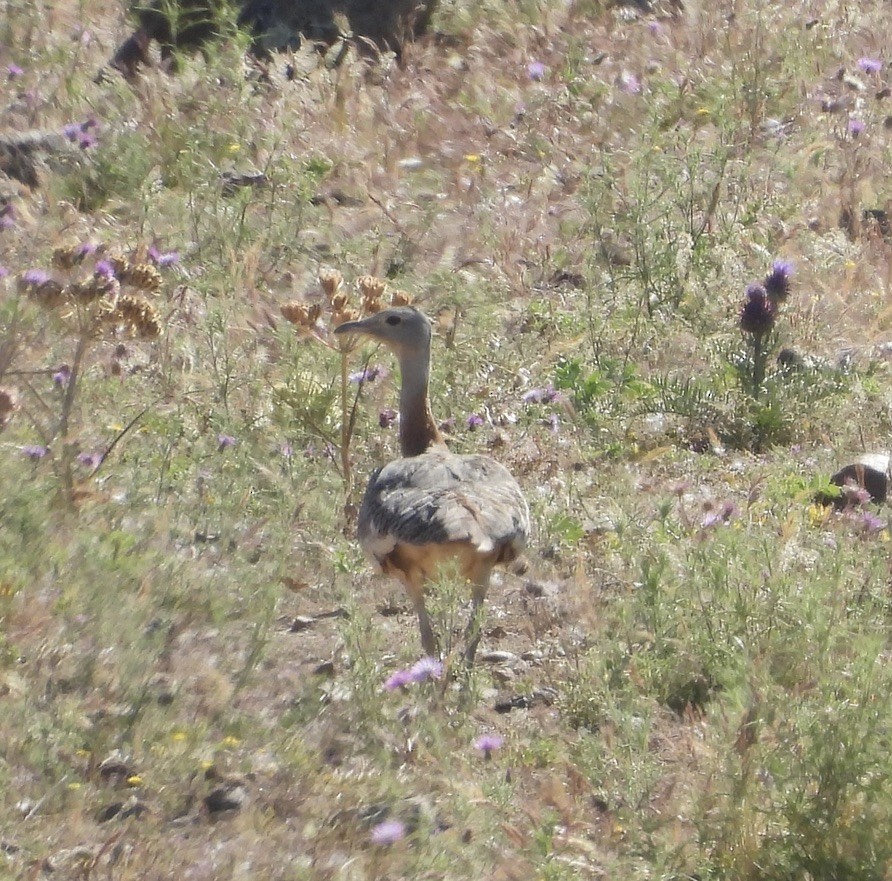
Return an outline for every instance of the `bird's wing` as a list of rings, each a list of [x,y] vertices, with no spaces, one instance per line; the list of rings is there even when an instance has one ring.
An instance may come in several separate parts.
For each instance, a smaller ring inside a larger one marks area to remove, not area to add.
[[[365,494],[359,517],[359,538],[368,552],[379,559],[401,544],[415,545],[469,543],[482,553],[487,553],[500,546],[511,545],[518,548],[526,542],[529,531],[529,511],[519,487],[508,471],[496,461],[486,456],[460,456],[438,451],[393,461],[373,474]]]

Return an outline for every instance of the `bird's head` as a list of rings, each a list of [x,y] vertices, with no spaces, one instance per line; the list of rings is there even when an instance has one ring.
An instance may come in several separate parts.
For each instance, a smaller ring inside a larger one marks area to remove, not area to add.
[[[418,355],[429,352],[431,337],[431,320],[416,308],[409,306],[398,306],[384,309],[361,320],[346,322],[338,326],[334,332],[338,335],[359,335],[366,336],[385,344],[399,357]]]

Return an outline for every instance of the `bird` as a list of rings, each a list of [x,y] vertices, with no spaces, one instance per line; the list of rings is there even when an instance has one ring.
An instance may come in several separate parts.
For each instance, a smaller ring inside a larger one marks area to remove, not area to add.
[[[472,664],[481,635],[482,609],[494,566],[516,560],[527,544],[530,532],[530,512],[518,482],[504,466],[488,455],[460,455],[450,451],[433,417],[429,397],[432,327],[430,319],[413,305],[386,308],[363,319],[342,323],[333,331],[337,335],[363,336],[384,344],[396,357],[400,368],[399,433],[401,456],[372,472],[358,514],[357,534],[362,548],[381,572],[399,580],[406,589],[418,618],[422,647],[428,656],[439,657],[439,644],[425,606],[425,583],[433,577],[441,561],[456,559],[460,574],[472,584],[471,614],[465,633],[465,661]]]

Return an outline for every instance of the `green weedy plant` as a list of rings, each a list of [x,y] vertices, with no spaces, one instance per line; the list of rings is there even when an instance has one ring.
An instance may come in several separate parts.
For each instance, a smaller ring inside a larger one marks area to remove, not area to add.
[[[24,299],[37,306],[47,318],[46,330],[58,337],[62,344],[73,348],[71,361],[55,369],[6,369],[6,375],[19,383],[25,391],[20,407],[37,433],[41,444],[25,446],[22,451],[35,461],[47,457],[51,463],[63,498],[68,505],[75,504],[85,474],[88,479],[97,473],[111,451],[134,426],[145,411],[132,420],[102,451],[93,453],[82,450],[82,427],[78,403],[90,357],[98,343],[127,335],[148,341],[156,340],[162,333],[162,321],[154,305],[144,295],[156,292],[162,287],[162,275],[153,264],[114,255],[104,258],[101,250],[90,242],[74,246],[58,247],[53,254],[53,272],[33,268],[18,275],[17,286]],[[23,358],[27,353],[23,347],[16,347],[15,339],[20,330],[17,322],[9,327],[0,347]],[[54,390],[50,394],[37,383],[39,376],[51,375]]]

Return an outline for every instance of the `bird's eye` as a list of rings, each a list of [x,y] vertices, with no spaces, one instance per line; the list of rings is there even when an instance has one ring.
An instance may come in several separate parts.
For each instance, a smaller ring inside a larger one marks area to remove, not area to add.
[[[397,325],[401,323],[401,318],[396,315],[391,315],[386,318],[386,323],[393,326]]]

